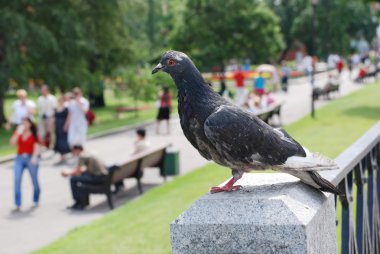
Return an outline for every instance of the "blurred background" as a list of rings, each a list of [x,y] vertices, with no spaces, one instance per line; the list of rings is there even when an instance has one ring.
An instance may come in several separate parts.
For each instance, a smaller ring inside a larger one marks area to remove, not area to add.
[[[98,0],[69,0],[65,1],[43,0],[0,0],[0,197],[2,204],[0,210],[0,253],[85,253],[170,253],[169,224],[213,185],[218,185],[230,176],[230,171],[204,160],[184,137],[177,116],[176,88],[170,76],[164,73],[151,74],[152,69],[159,61],[164,52],[171,49],[186,52],[215,90],[227,99],[253,112],[263,120],[275,126],[284,126],[293,137],[311,149],[335,158],[355,141],[380,118],[380,97],[378,75],[380,68],[380,2],[367,0]],[[163,181],[160,172],[145,170],[141,185],[147,192],[141,195],[134,179],[125,179],[125,188],[113,195],[116,209],[110,212],[104,195],[91,195],[91,205],[82,211],[70,211],[66,208],[72,201],[68,180],[61,177],[61,172],[73,168],[77,162],[71,155],[61,162],[56,150],[45,144],[40,163],[41,206],[31,208],[32,182],[26,176],[22,188],[24,205],[14,214],[14,161],[17,147],[10,145],[9,141],[20,123],[12,122],[18,102],[27,99],[33,105],[26,114],[38,122],[44,120],[39,102],[45,88],[66,106],[75,101],[71,93],[83,92],[77,99],[89,102],[88,110],[85,148],[94,152],[108,166],[128,160],[136,138],[135,130],[143,128],[152,146],[165,146],[169,161],[164,162],[168,177]],[[171,108],[172,119],[167,123],[167,132],[161,132],[156,122],[163,103]],[[342,230],[338,225],[338,247]],[[339,221],[341,208],[338,204],[337,211]],[[162,96],[166,87],[169,95]]]

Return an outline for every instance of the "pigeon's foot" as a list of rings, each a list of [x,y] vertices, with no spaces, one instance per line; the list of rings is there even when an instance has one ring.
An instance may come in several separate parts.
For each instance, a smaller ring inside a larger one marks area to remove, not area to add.
[[[221,187],[217,186],[218,187],[211,187],[210,192],[212,194],[220,192],[228,192],[238,190],[242,188],[242,186],[240,185],[235,185],[233,184],[237,181],[233,176],[226,184]]]
[[[211,187],[210,192],[212,194],[220,192],[228,192],[238,190],[242,188],[242,186],[240,185],[236,185],[234,186],[228,187],[224,186],[220,187]]]

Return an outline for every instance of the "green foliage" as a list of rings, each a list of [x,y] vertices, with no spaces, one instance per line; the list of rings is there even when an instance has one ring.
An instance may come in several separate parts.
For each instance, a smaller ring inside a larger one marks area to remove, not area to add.
[[[132,38],[131,45],[136,56],[136,63],[143,64],[147,62],[154,63],[159,59],[164,50],[171,48],[170,35],[173,30],[178,23],[185,7],[185,2],[181,0],[152,0],[146,1],[132,0],[122,1],[125,11],[124,19]]]
[[[232,58],[244,59],[248,58],[257,63],[268,61],[282,49],[283,43],[279,25],[279,20],[270,9],[259,1],[249,1],[229,0],[221,2],[216,0],[198,0],[194,1],[188,0],[187,4],[181,21],[176,28],[172,35],[172,42],[175,49],[182,50],[190,54],[197,64],[203,68],[209,68],[216,65],[223,66]]]
[[[128,31],[123,21],[123,10],[118,0],[106,1],[79,0],[63,1],[35,1],[16,0],[14,1],[0,1],[0,97],[4,93],[11,79],[20,86],[26,86],[28,79],[40,80],[55,88],[66,90],[75,86],[84,86],[92,81],[94,75],[97,83],[98,77],[104,74],[110,74],[116,67],[132,61],[134,57],[129,45]],[[4,118],[0,113],[0,122],[4,122]],[[1,103],[0,112],[3,112]]]
[[[320,56],[325,57],[331,53],[348,54],[350,49],[350,39],[363,36],[370,42],[374,35],[377,22],[374,18],[374,14],[369,5],[361,0],[320,0],[315,8],[316,18],[316,30],[314,34],[312,32],[312,6],[310,0],[267,0],[274,11],[279,17],[281,21],[281,30],[284,36],[288,49],[296,39],[306,44],[307,48],[311,50],[313,35],[315,39],[315,53]]]
[[[124,68],[119,69],[116,73],[115,84],[117,90],[127,96],[132,97],[135,101],[142,100],[149,101],[157,99],[157,95],[160,89],[164,86],[170,86],[174,91],[175,87],[172,80],[169,76],[164,74],[158,75],[151,75],[151,68],[147,66],[142,67],[144,68],[138,68],[130,67],[126,69]]]

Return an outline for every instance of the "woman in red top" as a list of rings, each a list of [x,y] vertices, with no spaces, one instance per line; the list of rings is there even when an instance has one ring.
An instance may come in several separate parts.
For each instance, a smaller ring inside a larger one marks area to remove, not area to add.
[[[172,105],[172,97],[170,93],[169,89],[166,85],[163,89],[163,93],[161,94],[160,95],[159,102],[160,100],[159,111],[157,117],[157,124],[156,133],[159,134],[159,126],[161,121],[164,120],[167,122],[167,134],[171,133],[170,132],[170,126],[169,121],[170,117],[170,113]]]
[[[21,184],[22,176],[24,169],[28,169],[31,177],[34,188],[34,197],[33,195],[34,206],[38,206],[40,191],[38,180],[38,158],[39,148],[38,143],[37,130],[35,124],[28,118],[24,118],[21,123],[17,128],[10,140],[11,145],[17,146],[17,155],[15,161],[14,167],[15,183],[15,197],[16,211],[20,211],[21,201]]]

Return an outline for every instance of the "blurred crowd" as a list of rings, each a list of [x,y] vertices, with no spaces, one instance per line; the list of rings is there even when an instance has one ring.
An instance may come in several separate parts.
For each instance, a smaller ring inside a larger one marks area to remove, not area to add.
[[[289,78],[303,76],[308,78],[309,82],[313,87],[313,95],[315,99],[322,97],[329,99],[331,94],[339,91],[343,69],[346,67],[349,72],[349,78],[358,84],[377,77],[380,69],[380,54],[373,51],[366,50],[361,53],[353,53],[346,58],[336,54],[330,54],[327,59],[326,63],[319,62],[319,58],[297,52],[295,60],[291,65],[285,60],[282,61],[280,66],[265,64],[260,65],[252,72],[247,64],[241,66],[237,64],[228,67],[234,81],[234,87],[227,87],[225,75],[221,74],[217,77],[220,81],[220,87],[219,94],[228,100],[239,106],[257,114],[274,104],[278,103],[273,95],[273,92],[281,91],[285,93],[288,91],[289,83]],[[314,74],[328,71],[328,77],[322,86],[319,81],[318,87],[314,81]],[[245,85],[247,80],[252,80],[249,86]]]
[[[34,190],[33,200],[34,206],[38,206],[41,191],[38,178],[38,174],[41,157],[41,153],[45,151],[52,151],[60,156],[60,160],[54,163],[55,166],[64,165],[71,167],[74,160],[74,168],[70,170],[65,170],[61,173],[63,177],[70,177],[70,186],[74,202],[70,209],[82,210],[90,204],[88,194],[83,188],[83,184],[103,184],[106,180],[109,168],[97,157],[84,150],[88,128],[95,119],[95,115],[90,109],[90,103],[83,95],[80,88],[75,88],[70,92],[61,95],[57,97],[50,92],[48,86],[42,85],[40,89],[40,94],[36,101],[29,99],[27,91],[23,89],[16,90],[17,99],[12,103],[10,119],[5,125],[6,130],[11,132],[10,144],[17,147],[17,153],[14,163],[14,193],[15,211],[20,211],[22,203],[21,193],[21,186],[23,173],[26,169],[31,177]],[[166,133],[170,133],[169,121],[172,104],[172,97],[169,88],[165,86],[159,96],[156,104],[158,109],[156,134],[160,132],[160,121],[166,121]],[[145,137],[146,133],[145,129],[137,129],[132,155],[146,150],[150,145]],[[124,187],[122,181],[114,185],[115,193]]]
[[[230,91],[226,85],[225,79],[222,75],[220,78],[220,90],[217,92],[226,99],[231,102],[233,102],[237,105],[250,111],[254,113],[258,113],[262,110],[273,104],[276,101],[272,95],[271,91],[266,91],[266,80],[263,76],[264,72],[259,72],[258,76],[253,80],[252,85],[252,89],[247,89],[246,84],[245,86],[246,77],[243,71],[240,68],[235,72],[233,77],[235,81],[235,95]]]
[[[38,174],[42,151],[52,151],[60,155],[60,160],[53,165],[64,165],[75,168],[68,170],[62,170],[61,176],[70,178],[70,186],[74,203],[67,208],[78,210],[82,210],[89,205],[89,193],[83,188],[84,184],[102,184],[106,181],[109,169],[99,158],[84,150],[88,127],[95,120],[95,115],[90,109],[89,101],[84,97],[80,88],[75,88],[70,92],[61,95],[57,98],[49,90],[48,86],[44,85],[40,87],[40,95],[35,102],[28,98],[28,93],[22,89],[16,91],[17,98],[12,105],[11,116],[5,126],[7,130],[11,132],[10,144],[17,147],[17,153],[14,163],[14,195],[15,211],[20,211],[22,203],[21,186],[23,173],[26,169],[31,177],[34,190],[33,200],[34,208],[38,206],[41,193]],[[167,121],[167,133],[171,132],[169,122],[172,97],[168,87],[164,87],[158,98],[157,133],[159,133],[161,121]],[[146,129],[137,129],[132,155],[142,152],[149,148],[150,144],[146,137]],[[114,185],[114,191],[117,192],[124,187],[122,180]]]
[[[36,102],[29,99],[26,91],[22,89],[17,90],[16,94],[18,98],[11,106],[11,114],[9,121],[6,125],[6,129],[14,132],[15,134],[22,133],[24,127],[22,123],[25,118],[38,123],[37,134],[36,138],[41,147],[53,150],[61,155],[61,162],[64,162],[66,154],[70,152],[70,147],[77,145],[84,145],[86,138],[88,126],[94,120],[94,116],[90,109],[89,101],[83,97],[82,92],[80,88],[75,88],[70,92],[62,95],[57,99],[54,95],[50,93],[48,86],[43,85],[40,90],[40,95]],[[38,110],[38,119],[35,119],[35,114]]]

